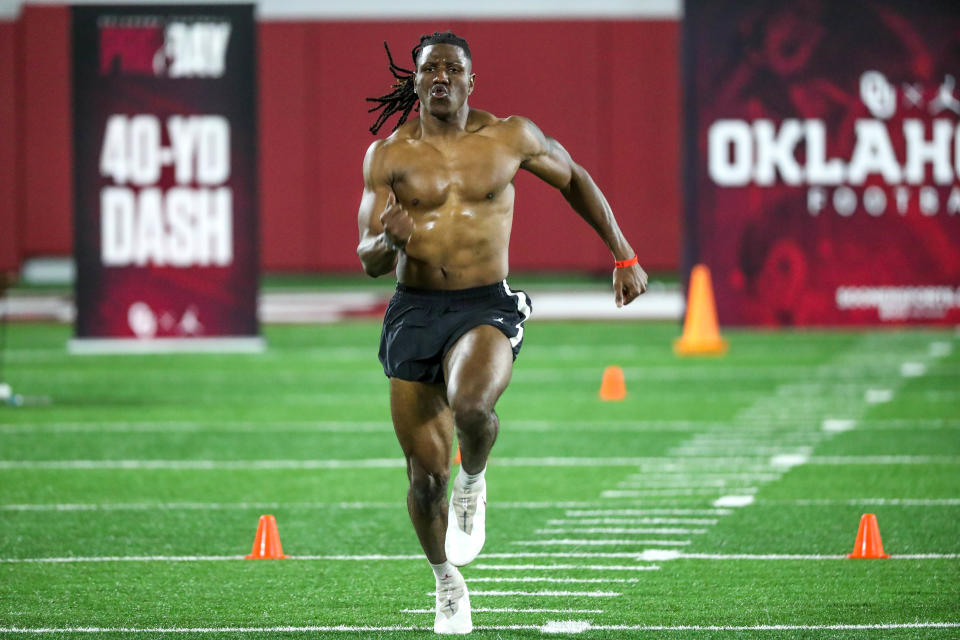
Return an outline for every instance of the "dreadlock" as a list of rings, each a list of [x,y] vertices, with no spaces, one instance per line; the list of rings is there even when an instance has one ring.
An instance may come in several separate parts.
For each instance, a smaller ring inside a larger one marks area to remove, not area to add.
[[[419,112],[418,98],[414,85],[415,71],[403,68],[396,64],[386,42],[383,43],[390,63],[389,70],[396,81],[391,92],[375,98],[366,98],[366,101],[376,103],[367,113],[380,111],[375,122],[369,129],[372,134],[377,134],[379,130],[394,113],[401,113],[400,118],[393,128],[393,132],[405,123],[411,111],[415,109]],[[427,35],[422,35],[419,42],[411,51],[415,70],[419,55],[424,47],[436,44],[450,44],[460,47],[464,52],[468,60],[472,60],[470,50],[467,41],[448,31],[443,33],[437,32]]]

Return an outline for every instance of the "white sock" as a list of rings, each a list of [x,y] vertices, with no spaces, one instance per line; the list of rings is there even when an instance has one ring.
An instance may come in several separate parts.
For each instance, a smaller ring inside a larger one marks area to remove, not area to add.
[[[442,581],[451,579],[459,575],[457,568],[448,561],[437,564],[429,563],[434,572],[437,583]]]
[[[476,474],[468,474],[461,466],[461,468],[455,481],[456,481],[462,489],[469,489],[474,486],[483,483],[486,469],[486,467]]]

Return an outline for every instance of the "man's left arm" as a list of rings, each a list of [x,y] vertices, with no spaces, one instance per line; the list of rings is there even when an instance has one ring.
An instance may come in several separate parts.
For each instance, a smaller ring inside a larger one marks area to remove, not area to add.
[[[529,120],[515,116],[507,119],[507,124],[516,129],[516,139],[523,158],[520,166],[558,189],[574,210],[594,229],[607,245],[617,263],[630,262],[636,255],[621,231],[606,199],[587,171],[575,162],[559,142],[545,135]],[[648,276],[639,264],[634,263],[627,266],[616,266],[613,271],[613,285],[617,307],[628,304],[646,290]]]

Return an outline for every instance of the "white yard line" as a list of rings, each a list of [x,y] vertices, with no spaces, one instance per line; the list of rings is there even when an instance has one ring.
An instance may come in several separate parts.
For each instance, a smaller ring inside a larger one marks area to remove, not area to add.
[[[619,552],[613,553],[591,552],[517,553],[499,553],[483,554],[486,559],[532,559],[536,558],[631,559],[638,561],[663,561],[680,559],[695,560],[788,560],[847,560],[847,555],[783,554],[722,554],[686,553],[675,550],[649,549],[641,552]],[[244,560],[244,555],[144,556],[81,556],[14,558],[0,558],[0,564],[42,563],[47,564],[94,563],[115,562],[211,562]],[[423,554],[410,554],[306,555],[295,555],[278,562],[299,561],[357,561],[361,562],[376,561],[423,561]],[[890,559],[909,560],[947,560],[960,559],[960,553],[926,553],[922,554],[891,554]],[[636,570],[653,570],[639,565]],[[598,569],[603,565],[595,565]]]
[[[936,464],[953,465],[960,464],[960,456],[880,455],[882,456],[811,456],[806,464],[819,465],[917,465]]]
[[[674,431],[707,434],[713,431],[719,439],[735,425],[738,433],[772,436],[779,433],[792,434],[787,428],[798,425],[821,423],[824,431],[843,431],[852,428],[875,430],[960,429],[960,420],[945,418],[882,418],[854,420],[839,418],[829,418],[819,421],[795,417],[770,415],[762,418],[742,416],[728,422],[677,420],[613,420],[609,421],[557,420],[526,420],[504,421],[504,429],[535,432],[556,431],[584,431],[609,432],[630,431],[645,432]],[[250,433],[317,432],[350,433],[361,432],[393,433],[389,422],[364,420],[255,422],[251,421],[225,422],[219,419],[215,421],[142,421],[55,422],[22,424],[14,423],[0,423],[0,434],[80,434],[193,432],[209,434]]]
[[[561,633],[574,634],[587,631],[761,631],[848,630],[880,630],[946,628],[960,628],[960,622],[921,622],[899,623],[861,624],[801,625],[764,625],[746,626],[724,625],[680,625],[676,626],[658,625],[594,625],[585,621],[550,621],[542,625],[502,625],[476,626],[476,630],[539,630],[543,633]]]
[[[629,559],[639,562],[656,561],[660,558],[652,557],[657,554],[667,553],[674,554],[675,550],[652,550],[648,549],[640,552],[539,552],[497,553],[482,554],[484,559],[530,559],[537,558],[542,559],[546,558],[587,559]]]
[[[36,511],[40,512],[55,511],[100,511],[197,510],[206,511],[210,510],[255,509],[389,509],[396,508],[397,502],[342,502],[338,503],[310,502],[251,502],[221,503],[178,502],[174,503],[64,503],[56,504],[34,503],[0,504],[0,511]]]
[[[497,466],[525,466],[537,467],[549,466],[572,467],[600,467],[623,466],[661,465],[678,463],[696,466],[713,463],[722,464],[737,464],[743,462],[756,463],[763,459],[762,457],[731,457],[719,458],[713,457],[695,458],[666,456],[668,457],[573,457],[491,458],[491,464]]]
[[[326,470],[382,468],[387,469],[404,468],[405,462],[400,458],[376,459],[242,460],[0,460],[0,470],[26,469],[31,470],[278,470],[300,469],[305,470]],[[756,461],[758,456],[720,458],[664,457],[660,458],[638,457],[593,457],[493,458],[490,465],[504,467],[590,467],[639,466],[645,464],[669,464],[680,459],[694,465],[733,464],[747,460]],[[820,465],[883,465],[960,464],[960,456],[927,456],[890,455],[886,456],[813,456],[806,463]],[[686,495],[648,492],[641,495]],[[740,491],[757,490],[754,488],[745,488]],[[633,497],[631,494],[616,497]]]
[[[581,633],[589,629],[592,623],[588,621],[580,620],[562,620],[558,621],[548,621],[542,626],[540,630],[542,634],[561,634],[568,635]]]
[[[770,460],[770,466],[786,470],[788,470],[793,467],[805,464],[809,458],[809,455],[805,453],[786,453],[773,456]]]
[[[594,584],[617,583],[636,583],[640,580],[637,578],[563,578],[547,577],[525,576],[518,576],[516,577],[479,577],[471,578],[466,581],[468,585],[475,583],[547,583]]]
[[[927,372],[927,367],[924,363],[918,362],[905,362],[901,364],[900,371],[901,376],[907,378],[924,376]]]
[[[766,482],[778,480],[782,474],[778,472],[762,473],[734,473],[726,474],[711,472],[705,472],[699,473],[694,469],[677,472],[669,472],[665,471],[640,473],[628,475],[617,485],[624,487],[632,484],[631,488],[662,488],[666,487],[683,488],[690,486],[707,486],[716,483],[719,487],[721,482],[729,483],[740,482]]]
[[[826,499],[800,499],[788,501],[774,501],[778,504],[785,503],[801,506],[820,506],[843,505],[855,506],[864,505],[901,506],[960,506],[960,498],[855,498],[846,500]]]
[[[7,564],[32,563],[44,563],[57,564],[80,563],[117,562],[194,562],[240,560],[244,559],[243,555],[223,556],[95,556],[20,558],[0,558],[0,563]]]
[[[473,628],[478,631],[531,630],[529,631],[576,633],[587,631],[689,632],[694,631],[837,631],[916,629],[941,629],[960,628],[960,622],[920,622],[898,623],[806,625],[800,624],[752,625],[597,625],[584,621],[549,621],[544,624],[508,625],[478,625]],[[195,627],[0,627],[0,633],[19,634],[55,634],[78,633],[102,634],[113,633],[140,634],[164,634],[287,633],[336,632],[351,633],[426,632],[432,631],[432,626],[406,626],[402,625],[364,626],[339,625],[335,626]],[[481,595],[543,596],[556,594],[549,592],[487,592]],[[613,597],[620,594],[610,592],[603,595],[595,595],[603,592],[559,592],[565,595],[577,595],[585,597]],[[489,611],[514,611],[509,609],[492,609]],[[560,624],[575,625],[559,628]],[[573,612],[561,609],[560,613]]]
[[[243,559],[243,555],[201,556],[74,556],[27,558],[0,558],[0,563],[53,563],[120,562],[181,562],[204,561],[229,561]],[[660,560],[660,556],[654,557],[654,549],[640,552],[532,552],[492,553],[484,554],[483,558],[500,560],[515,559],[610,559],[644,561]],[[288,560],[333,561],[421,561],[425,558],[421,553],[412,554],[300,555],[289,556]],[[675,559],[677,551],[656,550],[658,554],[670,553],[669,559]]]
[[[499,565],[477,564],[471,566],[471,570],[505,571],[545,571],[564,570],[587,571],[656,571],[661,569],[658,565],[587,565],[565,564],[513,564]]]
[[[511,597],[515,596],[524,597],[591,597],[595,598],[618,597],[623,594],[619,592],[607,591],[553,591],[549,590],[533,591],[493,590],[470,590],[470,596],[506,596]],[[431,597],[435,597],[435,592],[428,592],[427,595]]]
[[[755,497],[752,495],[727,495],[719,498],[713,502],[714,506],[721,507],[742,507],[750,505],[755,501]]]
[[[138,503],[22,503],[0,504],[0,511],[110,511],[185,510],[276,509],[395,509],[399,502],[262,502],[206,503],[202,502]],[[559,501],[555,502],[495,502],[496,509],[546,509],[550,510],[559,509],[600,507],[609,505],[609,501],[600,502]],[[652,509],[639,509],[639,511],[655,513],[676,512],[676,509]],[[624,504],[647,504],[643,501],[628,500]],[[695,511],[713,513],[717,511],[708,509]],[[690,524],[703,524],[700,522],[693,522]]]
[[[338,625],[334,626],[285,626],[263,627],[58,627],[25,628],[21,627],[0,627],[0,633],[21,634],[54,634],[77,633],[104,634],[110,633],[143,634],[198,634],[217,633],[296,633],[319,632],[396,632],[432,630],[432,627],[405,626],[401,625],[377,626],[360,626]]]
[[[548,525],[554,526],[577,525],[699,525],[706,525],[711,526],[717,524],[718,519],[676,518],[586,518],[552,519],[547,521]]]
[[[189,432],[206,434],[302,432],[306,433],[325,432],[339,433],[374,432],[393,433],[393,426],[388,421],[295,421],[267,422],[245,421],[226,422],[218,420],[214,422],[194,421],[144,421],[62,422],[20,424],[0,423],[0,433],[13,434],[73,434]],[[722,427],[719,423],[680,421],[604,421],[600,422],[577,420],[511,420],[503,424],[512,431],[536,432],[555,431],[648,431],[652,432],[675,431],[700,431],[711,426]]]
[[[605,490],[601,492],[601,497],[606,498],[634,498],[660,496],[670,496],[674,497],[683,496],[710,496],[731,490],[732,489],[721,485],[720,487],[704,488],[678,489],[655,489],[649,490],[623,489]],[[743,493],[751,493],[759,490],[755,487],[732,488]]]
[[[615,516],[637,516],[658,515],[697,516],[701,515],[716,516],[728,515],[734,512],[730,509],[718,508],[688,509],[684,508],[666,508],[660,509],[656,508],[646,509],[642,508],[638,509],[627,508],[621,509],[606,508],[602,509],[582,510],[567,510],[565,516],[570,517],[592,517]]]
[[[822,421],[821,425],[821,429],[826,432],[843,432],[852,430],[857,426],[857,421],[849,419],[827,418]]]
[[[39,470],[263,470],[296,469],[308,470],[327,469],[405,468],[404,459],[394,458],[387,459],[327,460],[141,460],[44,460],[22,461],[5,460],[0,462],[0,470],[20,469]]]
[[[869,405],[882,404],[891,402],[894,394],[892,389],[871,388],[866,391],[864,397],[864,401]]]
[[[76,422],[15,424],[0,424],[0,434],[97,434],[120,433],[166,433],[177,432],[214,434],[251,433],[283,433],[288,432],[319,433],[346,433],[367,432],[393,434],[393,426],[387,421],[363,421],[351,422],[339,421],[263,422],[244,421],[228,422],[218,421],[214,423],[198,421],[156,421],[130,422],[123,421],[90,423]]]
[[[537,509],[580,509],[601,508],[609,505],[609,501],[556,501],[534,502],[495,502],[496,508]],[[638,506],[651,504],[651,501],[643,500],[625,500],[623,504],[628,505],[634,505]],[[660,511],[663,509],[653,508],[648,508],[647,511]]]
[[[471,607],[471,612],[490,613],[561,613],[565,614],[586,613],[604,613],[604,609],[561,609],[539,608],[499,608],[477,607]],[[435,614],[435,609],[432,608],[428,609],[401,609],[400,613],[431,614]]]
[[[534,531],[535,534],[540,535],[591,534],[624,534],[628,535],[632,534],[645,535],[698,535],[707,533],[708,529],[670,528],[634,528],[612,527],[589,527],[587,528],[569,528],[539,529]]]
[[[689,442],[699,444],[751,446],[767,444],[774,444],[778,445],[784,442],[792,442],[797,444],[812,443],[817,443],[822,436],[815,430],[810,431],[804,430],[798,431],[788,428],[773,430],[758,431],[747,424],[741,424],[737,418],[726,429],[705,431],[693,434]],[[805,421],[798,424],[805,429],[809,429],[810,421]],[[794,424],[784,426],[793,427],[799,426]]]
[[[780,454],[788,447],[796,449],[809,449],[809,446],[800,446],[784,438],[780,442],[765,446],[759,446],[755,444],[751,446],[732,444],[704,442],[691,442],[679,445],[670,450],[671,456],[686,458],[711,457],[726,456],[730,457],[739,456],[747,456],[761,458],[769,458]]]
[[[848,560],[849,558],[845,555],[790,554],[717,554],[695,553],[681,553],[679,559],[714,560],[836,560]],[[937,554],[890,554],[890,559],[915,560],[938,559],[960,559],[960,554]]]
[[[524,546],[643,546],[687,546],[691,544],[691,540],[665,540],[643,539],[620,539],[608,540],[586,539],[555,539],[524,541],[514,541],[509,544]]]
[[[644,480],[633,480],[621,481],[616,484],[618,489],[658,489],[681,490],[700,489],[708,487],[713,487],[719,489],[726,487],[730,483],[724,479],[705,479],[702,481],[698,481],[694,478],[687,478],[686,475],[682,481],[678,481],[662,480],[658,481]]]

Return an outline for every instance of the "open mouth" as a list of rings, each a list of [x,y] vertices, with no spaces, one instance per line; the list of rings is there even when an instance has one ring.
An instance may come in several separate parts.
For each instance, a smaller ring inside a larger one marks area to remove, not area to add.
[[[448,97],[448,92],[447,88],[443,85],[434,85],[431,90],[431,96],[435,98],[444,98]]]

